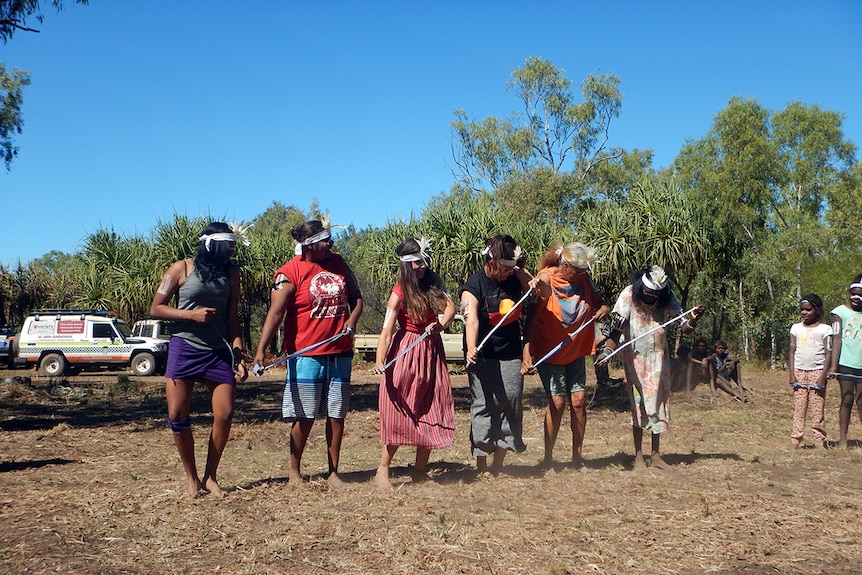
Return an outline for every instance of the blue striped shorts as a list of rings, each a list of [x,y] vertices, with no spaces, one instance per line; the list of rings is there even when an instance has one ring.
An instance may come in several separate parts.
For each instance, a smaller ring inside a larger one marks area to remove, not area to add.
[[[318,356],[301,356],[288,362],[282,409],[283,418],[289,421],[300,419],[312,419],[316,417],[345,418],[348,409],[351,392],[350,378],[352,367],[352,352]]]

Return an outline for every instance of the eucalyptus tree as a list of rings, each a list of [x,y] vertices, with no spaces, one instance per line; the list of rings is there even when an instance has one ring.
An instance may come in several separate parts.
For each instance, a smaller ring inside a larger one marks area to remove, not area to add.
[[[711,252],[706,270],[713,304],[731,315],[726,325],[739,327],[743,348],[747,355],[751,347],[775,365],[786,346],[786,324],[793,319],[796,301],[806,285],[820,283],[825,263],[847,247],[845,225],[829,226],[830,222],[848,223],[843,208],[859,204],[846,195],[856,184],[852,169],[856,147],[842,136],[841,115],[795,101],[774,114],[755,101],[735,98],[716,116],[712,127],[703,139],[686,144],[672,167],[687,188],[689,200],[705,222]],[[858,240],[849,251],[858,251]]]
[[[576,96],[562,70],[546,60],[532,56],[520,67],[515,69],[507,86],[520,100],[523,110],[505,119],[492,117],[481,120],[471,120],[466,111],[458,109],[450,126],[452,132],[453,174],[458,185],[475,192],[492,191],[501,208],[552,219],[563,225],[570,223],[570,216],[581,200],[596,195],[592,187],[596,182],[593,174],[602,164],[615,163],[617,177],[623,174],[620,168],[633,169],[646,159],[651,163],[651,154],[636,152],[630,157],[624,149],[608,149],[610,124],[619,115],[623,96],[619,89],[619,78],[611,74],[587,76],[581,85],[580,97]]]
[[[40,32],[28,23],[28,19],[34,19],[40,24],[44,21],[43,5],[49,4],[55,11],[60,12],[66,3],[62,0],[50,0],[50,2],[37,0],[0,0],[0,39],[4,44],[10,40],[16,31],[20,31],[36,33]],[[87,5],[89,0],[74,0],[78,4]]]
[[[30,82],[29,74],[25,71],[14,69],[9,73],[4,65],[0,61],[0,156],[9,170],[12,161],[19,151],[14,144],[14,135],[22,133],[23,123],[21,108],[23,100],[23,90]],[[39,32],[28,24],[28,19],[35,19],[39,24],[44,20],[41,5],[47,3],[36,0],[0,0],[0,40],[5,44],[10,40],[16,31]],[[50,5],[59,13],[65,3],[61,0],[51,0]],[[79,4],[87,4],[89,0],[75,0]]]
[[[779,250],[787,253],[790,264],[794,265],[796,274],[796,297],[801,297],[804,266],[817,254],[829,249],[829,243],[824,242],[824,213],[828,208],[828,199],[837,195],[829,192],[840,189],[841,182],[848,180],[854,160],[856,146],[844,138],[840,114],[798,102],[794,102],[772,115],[772,137],[777,146],[783,176],[776,191],[775,209]]]
[[[708,299],[704,303],[714,314],[720,314],[719,324],[739,326],[744,353],[749,354],[750,328],[755,319],[749,281],[761,281],[760,277],[750,273],[756,259],[751,257],[753,252],[761,253],[766,247],[766,240],[772,233],[774,189],[781,175],[776,146],[770,138],[769,111],[753,99],[732,98],[728,106],[715,115],[712,128],[702,140],[687,143],[673,164],[672,169],[687,192],[687,198],[705,229],[710,250],[705,271],[709,281],[709,289],[704,292]],[[767,281],[767,293],[774,293],[770,277]]]
[[[14,142],[14,136],[21,133],[23,128],[23,118],[21,112],[21,106],[23,102],[23,90],[30,82],[29,74],[25,71],[14,69],[10,72],[6,70],[4,64],[0,61],[0,157],[6,165],[6,170],[10,169],[11,163],[19,151]]]

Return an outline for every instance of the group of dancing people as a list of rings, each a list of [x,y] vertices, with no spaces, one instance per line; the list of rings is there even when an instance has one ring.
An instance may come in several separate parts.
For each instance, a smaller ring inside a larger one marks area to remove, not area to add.
[[[586,423],[585,358],[596,350],[595,323],[607,325],[599,346],[609,356],[622,339],[633,344],[622,354],[631,391],[636,468],[646,466],[641,446],[644,428],[653,435],[651,465],[663,468],[658,439],[668,426],[667,340],[661,323],[680,315],[679,303],[671,292],[667,275],[657,265],[638,272],[610,311],[590,276],[596,252],[583,244],[553,245],[542,257],[535,277],[527,271],[517,242],[506,234],[491,237],[482,253],[483,265],[463,285],[460,297],[465,322],[464,347],[471,393],[470,441],[479,474],[498,475],[508,452],[523,453],[523,375],[538,372],[549,400],[544,423],[545,468],[554,468],[553,450],[567,406],[571,417],[573,465],[580,468]],[[223,497],[216,471],[230,432],[236,383],[245,380],[250,372],[243,354],[238,314],[239,271],[231,261],[238,237],[226,224],[215,222],[204,229],[195,258],[176,261],[165,274],[151,305],[152,317],[174,321],[165,378],[169,425],[186,473],[189,498],[208,492]],[[291,424],[289,482],[302,482],[301,460],[315,418],[325,418],[329,485],[343,485],[338,472],[345,417],[349,406],[354,333],[364,305],[355,276],[341,256],[333,251],[331,233],[324,221],[312,220],[291,231],[297,247],[295,256],[273,274],[271,301],[254,358],[256,369],[265,369],[266,350],[281,327],[284,331],[283,350],[288,361],[281,415]],[[454,444],[454,400],[440,334],[454,319],[456,308],[439,275],[430,269],[429,243],[423,238],[407,238],[397,247],[398,274],[387,303],[374,369],[380,376],[379,405],[382,452],[375,479],[380,488],[391,488],[390,464],[399,446],[416,447],[413,481],[426,479],[430,452]],[[190,415],[193,382],[202,380],[210,390],[214,420],[203,479],[196,470]],[[704,309],[697,307],[682,319],[682,329],[691,332]]]
[[[669,423],[670,372],[667,327],[677,322],[684,333],[692,333],[705,308],[697,306],[683,314],[664,268],[654,265],[635,272],[611,309],[604,301],[590,275],[596,251],[580,243],[555,244],[542,256],[535,276],[527,272],[518,242],[506,234],[490,238],[482,252],[482,266],[461,286],[460,309],[465,319],[464,348],[471,394],[470,443],[478,474],[500,474],[507,452],[524,452],[522,403],[524,375],[538,372],[548,400],[544,421],[544,468],[555,469],[553,450],[567,406],[571,417],[572,465],[580,468],[586,421],[586,356],[595,353],[599,366],[620,352],[630,399],[636,471],[648,466],[642,448],[644,432],[651,434],[650,467],[667,468],[660,454],[660,440]],[[203,231],[195,258],[176,261],[165,273],[151,304],[151,317],[174,321],[165,376],[168,420],[187,478],[186,494],[193,499],[204,492],[223,497],[216,472],[231,429],[236,384],[249,377],[238,318],[239,270],[232,260],[238,237],[225,223],[213,222]],[[335,251],[327,221],[311,220],[291,231],[296,244],[295,256],[274,272],[270,305],[253,360],[256,372],[270,368],[264,362],[270,343],[282,327],[286,375],[281,415],[291,424],[289,482],[302,482],[301,459],[315,419],[325,418],[329,485],[340,487],[339,459],[350,395],[354,333],[364,305],[354,272]],[[389,296],[378,344],[374,372],[380,375],[379,402],[381,457],[374,481],[383,489],[391,489],[390,466],[398,447],[416,447],[412,481],[425,480],[431,451],[454,444],[454,400],[440,334],[453,320],[457,309],[440,276],[430,269],[430,242],[424,238],[406,238],[397,248],[398,276]],[[203,381],[210,391],[214,418],[203,479],[196,469],[190,414],[194,382]],[[604,325],[598,338],[596,324]],[[862,297],[862,282],[855,288]]]

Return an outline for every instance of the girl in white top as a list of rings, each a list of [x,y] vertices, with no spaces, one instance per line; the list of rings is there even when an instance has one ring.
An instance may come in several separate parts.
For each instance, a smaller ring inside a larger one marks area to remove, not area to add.
[[[822,448],[826,446],[825,416],[825,404],[827,369],[831,364],[831,346],[832,326],[819,322],[823,312],[822,298],[815,294],[808,294],[801,298],[799,306],[802,321],[793,325],[790,330],[789,362],[790,366],[790,383],[793,388],[794,398],[794,411],[791,438],[791,448],[796,449],[802,441],[807,413],[811,414],[813,435],[815,446]]]

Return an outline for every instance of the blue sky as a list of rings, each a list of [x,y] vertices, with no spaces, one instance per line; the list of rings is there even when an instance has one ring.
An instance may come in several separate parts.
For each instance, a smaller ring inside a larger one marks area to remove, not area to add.
[[[319,2],[191,0],[91,0],[89,6],[68,5],[60,15],[46,9],[40,34],[17,33],[7,45],[0,45],[0,60],[8,67],[28,70],[33,81],[24,94],[25,132],[16,139],[20,154],[0,180],[5,209],[0,264],[15,266],[53,250],[75,252],[87,234],[106,227],[123,234],[146,234],[159,221],[170,221],[175,213],[252,220],[276,200],[305,209],[315,197],[338,224],[377,225],[419,213],[430,198],[452,185],[449,124],[457,107],[474,117],[505,116],[520,110],[517,98],[504,90],[511,72],[531,56],[543,57],[563,69],[575,86],[589,73],[618,74],[625,99],[620,117],[612,123],[609,146],[655,150],[655,168],[669,166],[687,139],[701,138],[733,95],[756,99],[773,111],[797,100],[844,114],[844,136],[862,146],[862,3],[854,1],[594,2],[465,2]]]

